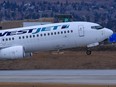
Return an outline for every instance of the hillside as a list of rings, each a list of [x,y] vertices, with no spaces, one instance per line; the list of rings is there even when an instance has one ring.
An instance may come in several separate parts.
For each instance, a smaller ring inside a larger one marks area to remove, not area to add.
[[[100,1],[96,0],[6,0],[12,2],[18,2],[16,3],[21,2],[33,2],[31,1],[36,2],[40,2],[44,1],[53,2],[59,2],[57,1],[62,2],[67,2],[65,1],[72,2],[83,2],[81,1],[87,2],[91,2],[95,1],[100,2],[111,2],[115,0],[98,0]],[[5,0],[0,0],[0,2],[7,1]]]
[[[115,0],[98,0],[100,1],[96,0],[8,0],[6,1],[13,2],[14,3],[15,1],[18,5],[19,4],[23,2],[28,3],[33,2],[38,3],[39,2],[43,2],[56,3],[68,3],[66,2],[71,3],[79,3],[83,2],[88,3],[95,3],[93,2],[100,4],[100,3],[105,5],[105,4],[109,5],[113,3],[114,3]],[[2,3],[6,0],[0,0],[0,3]]]
[[[55,16],[59,14],[64,14],[71,15],[72,19],[68,21],[85,21],[98,23],[105,27],[112,29],[114,31],[116,31],[116,0],[82,0],[48,0],[15,0],[11,0],[3,2],[5,0],[0,0],[0,21],[4,21],[19,20],[33,19],[48,18],[54,17],[55,18],[54,22],[62,22]],[[65,18],[66,20],[66,17],[64,17],[63,20],[63,22]]]

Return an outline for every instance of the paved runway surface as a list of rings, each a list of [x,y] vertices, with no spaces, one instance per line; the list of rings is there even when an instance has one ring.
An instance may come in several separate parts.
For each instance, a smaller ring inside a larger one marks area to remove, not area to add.
[[[98,84],[113,85],[111,84],[116,85],[116,70],[26,70],[12,71],[6,70],[8,71],[0,71],[0,82],[33,82],[50,83],[60,83],[77,84]]]

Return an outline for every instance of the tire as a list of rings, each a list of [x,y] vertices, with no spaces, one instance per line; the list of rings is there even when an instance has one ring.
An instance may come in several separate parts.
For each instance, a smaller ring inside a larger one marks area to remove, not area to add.
[[[87,50],[86,53],[87,55],[91,55],[92,51],[91,53],[91,50]]]

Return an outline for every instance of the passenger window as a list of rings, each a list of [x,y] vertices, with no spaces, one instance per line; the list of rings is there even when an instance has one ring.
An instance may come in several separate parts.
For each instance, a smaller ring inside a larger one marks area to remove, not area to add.
[[[61,31],[61,34],[63,34],[63,31]]]
[[[12,40],[14,40],[14,37],[12,37]]]
[[[1,40],[4,41],[4,39]]]
[[[30,37],[31,38],[32,38],[31,34]]]
[[[46,36],[45,32],[44,35],[45,36]]]
[[[66,31],[63,32],[66,33]]]
[[[54,35],[56,35],[56,32],[54,32]]]
[[[11,38],[8,39],[11,40]]]
[[[51,34],[52,35],[53,35],[52,31]]]
[[[68,33],[70,33],[69,29],[67,32]]]
[[[39,37],[38,33],[37,36],[38,37]]]
[[[73,31],[74,30],[71,30],[71,34]]]
[[[6,40],[7,41],[8,41],[7,37]]]
[[[22,36],[23,39],[26,37]]]
[[[50,34],[51,33],[48,33],[48,37]]]
[[[28,36],[25,37],[28,38]]]
[[[32,36],[35,37],[35,35]]]

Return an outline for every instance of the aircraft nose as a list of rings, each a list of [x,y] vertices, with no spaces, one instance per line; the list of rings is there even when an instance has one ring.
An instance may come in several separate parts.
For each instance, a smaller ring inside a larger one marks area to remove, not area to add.
[[[105,31],[105,35],[109,37],[113,34],[113,31],[109,29],[106,28]]]

